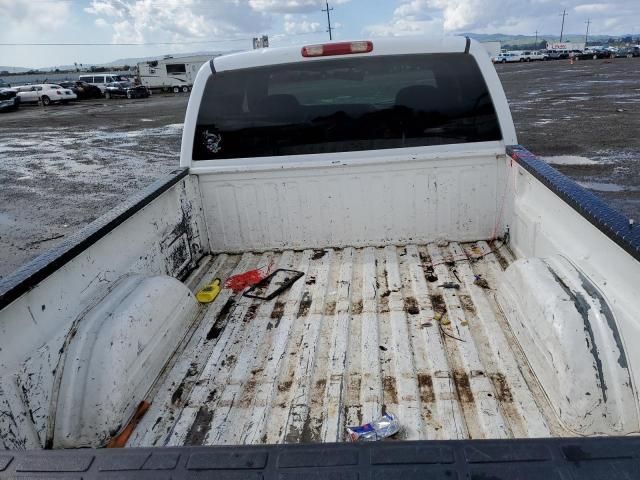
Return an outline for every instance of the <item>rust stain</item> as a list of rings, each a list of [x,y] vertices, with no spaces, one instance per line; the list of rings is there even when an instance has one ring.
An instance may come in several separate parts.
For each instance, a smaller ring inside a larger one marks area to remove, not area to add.
[[[312,297],[310,293],[311,292],[304,292],[302,300],[301,300],[297,314],[297,318],[303,317],[308,315],[312,301]]]
[[[182,402],[182,396],[184,392],[186,379],[183,379],[172,395],[171,400],[172,405],[177,406],[179,406]]]
[[[254,304],[249,307],[243,319],[243,323],[247,323],[251,321],[256,317],[259,306],[258,304]]]
[[[252,400],[255,398],[256,388],[259,383],[255,380],[250,380],[246,382],[243,394],[238,405],[242,408],[248,408],[251,404]]]
[[[440,294],[434,294],[429,296],[430,298],[434,312],[434,313],[439,314],[442,318],[446,314],[447,310],[446,304],[442,295]]]
[[[453,378],[456,389],[460,402],[465,403],[474,403],[474,397],[470,385],[469,378],[466,372],[459,370],[454,370],[453,374]]]
[[[317,381],[316,380],[315,388],[320,392],[324,393],[327,381],[326,379],[321,379]]]
[[[354,315],[361,314],[363,310],[363,300],[361,299],[352,304],[352,314]]]
[[[285,307],[285,303],[280,301],[276,301],[276,302],[270,316],[271,319],[279,320],[283,317]]]
[[[500,373],[490,374],[489,376],[493,383],[496,391],[496,397],[500,402],[511,403],[513,402],[513,396],[504,374]]]
[[[312,260],[318,260],[322,258],[326,255],[327,252],[325,250],[319,249],[318,250],[314,250],[314,252],[312,256],[311,257]]]
[[[235,355],[231,354],[232,355],[228,355],[221,363],[221,367],[226,365],[230,368],[232,368],[236,363],[237,359]]]
[[[502,254],[499,249],[499,245],[497,245],[495,241],[490,244],[493,252],[502,269],[503,270],[504,270],[509,266],[509,262],[507,260]]]
[[[405,312],[411,315],[416,315],[420,313],[420,311],[417,300],[413,297],[406,297],[404,300],[404,308]]]
[[[324,314],[327,316],[332,316],[335,314],[336,308],[336,302],[334,301],[332,302],[328,302],[325,306]]]
[[[435,394],[434,394],[432,377],[427,374],[418,374],[417,378],[418,384],[419,389],[420,399],[423,404],[427,403],[431,403],[435,402]]]
[[[225,304],[217,316],[213,326],[211,328],[207,334],[206,339],[208,340],[217,339],[222,331],[224,329],[228,322],[229,313],[231,312],[235,305],[235,299],[230,298]]]
[[[304,422],[301,434],[299,438],[299,443],[317,443],[321,442],[321,433],[322,419],[315,419],[308,415]]]
[[[203,445],[207,435],[211,427],[211,423],[213,416],[213,412],[206,407],[200,407],[196,415],[196,417],[185,439],[184,446],[192,446]]]
[[[387,291],[379,296],[378,309],[378,313],[387,313],[390,311],[389,306],[389,299],[388,297],[390,292]]]
[[[474,304],[470,296],[461,294],[458,297],[461,305],[464,310],[469,313],[473,315],[477,314],[476,313],[476,309]]]
[[[383,379],[383,388],[385,396],[385,403],[389,403],[398,404],[398,398],[396,378],[391,376],[385,376]]]
[[[291,381],[293,380],[288,380],[278,384],[278,390],[281,392],[286,392],[290,390],[293,382]]]

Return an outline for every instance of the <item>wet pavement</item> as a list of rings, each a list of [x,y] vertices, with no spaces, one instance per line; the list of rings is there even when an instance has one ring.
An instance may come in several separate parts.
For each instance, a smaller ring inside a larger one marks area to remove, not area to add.
[[[18,112],[0,114],[0,274],[1,278],[115,206],[132,193],[146,186],[178,166],[181,134],[188,95],[155,95],[148,99],[132,100],[96,100],[49,107],[25,106]],[[584,61],[571,65],[566,61],[498,65],[497,69],[510,103],[520,143],[612,204],[630,217],[640,219],[640,59],[625,59]]]
[[[640,58],[608,60],[584,60],[571,65],[568,60],[496,65],[510,104],[520,143],[533,152],[543,157],[556,168],[570,176],[629,217],[640,221]]]

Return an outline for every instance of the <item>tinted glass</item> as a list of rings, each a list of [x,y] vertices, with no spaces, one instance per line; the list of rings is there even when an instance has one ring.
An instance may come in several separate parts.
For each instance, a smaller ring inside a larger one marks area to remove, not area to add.
[[[187,73],[186,72],[186,65],[184,64],[166,64],[167,74]]]
[[[215,73],[208,81],[199,112],[193,152],[194,160],[307,154],[382,149],[499,140],[501,135],[496,114],[484,80],[473,57],[467,54],[430,54],[322,60]]]

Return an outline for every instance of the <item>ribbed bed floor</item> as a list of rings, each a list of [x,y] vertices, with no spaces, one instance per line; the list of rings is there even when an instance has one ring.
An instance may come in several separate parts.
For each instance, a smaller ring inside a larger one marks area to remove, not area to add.
[[[202,281],[240,273],[260,267],[289,268],[305,272],[305,276],[271,302],[247,298],[226,289],[206,309],[190,340],[160,381],[152,405],[129,441],[129,446],[322,442],[345,441],[345,426],[366,423],[387,410],[397,415],[403,429],[394,439],[436,439],[538,437],[566,434],[556,422],[544,395],[516,345],[495,298],[498,279],[512,258],[507,249],[484,242],[465,244],[331,249],[219,256],[210,259]]]

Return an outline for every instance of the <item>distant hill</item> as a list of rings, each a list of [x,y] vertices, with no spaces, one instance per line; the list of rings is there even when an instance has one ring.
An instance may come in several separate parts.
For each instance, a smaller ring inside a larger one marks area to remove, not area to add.
[[[10,73],[20,73],[28,71],[30,69],[19,67],[0,66],[0,71],[2,72],[7,71]]]
[[[122,66],[126,65],[133,66],[141,62],[161,59],[168,55],[177,58],[196,55],[205,55],[218,56],[227,53],[231,51],[197,51],[199,52],[176,53],[163,55],[144,57],[121,58],[107,63],[98,64],[86,63],[82,64],[83,70],[88,70],[91,66],[100,67]],[[0,66],[0,71],[7,71],[10,73],[23,73],[29,71],[36,71],[49,72],[55,69],[62,71],[75,70],[76,65],[57,65],[37,68],[12,67],[6,66]]]
[[[221,55],[230,52],[226,51],[197,51],[199,52],[179,53],[146,57],[138,57],[126,58],[118,59],[108,63],[102,64],[99,66],[127,65],[131,66],[136,64],[142,62],[161,59],[168,55],[177,58],[198,55],[209,55],[213,57]]]
[[[488,34],[470,33],[460,33],[459,35],[467,36],[481,42],[498,41],[505,44],[517,45],[522,44],[531,44],[535,42],[535,35],[511,35],[496,33],[498,34]],[[567,42],[584,42],[585,34],[563,34],[563,40]],[[600,35],[589,35],[589,42],[605,41],[611,38],[618,38],[626,36],[624,35],[620,36]],[[559,35],[557,34],[538,34],[538,41],[559,41]]]

